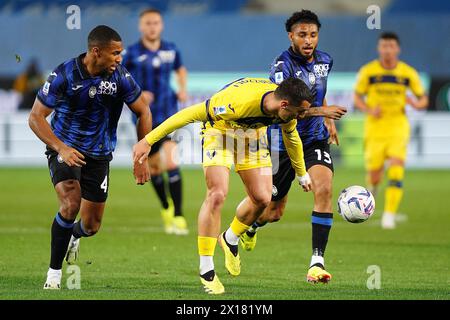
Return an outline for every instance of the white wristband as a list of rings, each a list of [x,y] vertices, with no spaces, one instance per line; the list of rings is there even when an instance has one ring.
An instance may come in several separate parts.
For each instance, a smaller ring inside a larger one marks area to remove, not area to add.
[[[306,175],[301,176],[297,176],[298,182],[299,180],[300,185],[305,186],[311,183],[311,179],[308,173],[304,174]]]

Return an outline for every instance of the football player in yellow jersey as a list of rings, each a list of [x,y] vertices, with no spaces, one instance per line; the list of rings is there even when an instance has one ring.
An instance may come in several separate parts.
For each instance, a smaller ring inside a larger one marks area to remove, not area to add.
[[[297,117],[302,117],[314,98],[305,83],[299,79],[290,78],[277,85],[268,79],[250,78],[243,78],[229,84],[206,101],[184,109],[168,119],[135,145],[133,149],[134,162],[144,162],[154,143],[176,129],[196,121],[203,121],[203,164],[207,190],[206,197],[199,212],[198,223],[198,250],[200,258],[200,279],[206,291],[211,294],[220,294],[224,292],[224,288],[214,270],[213,254],[218,239],[225,254],[225,265],[230,274],[236,276],[240,274],[240,258],[238,252],[239,237],[248,230],[271,201],[272,185],[271,160],[267,143],[266,131],[268,124],[279,123],[282,127],[282,135],[296,175],[305,192],[311,190],[311,179],[306,171],[303,155],[302,143],[296,129]],[[228,192],[229,171],[233,163],[244,184],[247,195],[237,207],[235,216],[229,228],[219,235],[221,219],[221,210]]]
[[[398,36],[391,32],[384,32],[378,40],[378,48],[379,58],[363,66],[359,72],[355,89],[354,99],[356,107],[367,114],[364,133],[365,162],[368,184],[375,195],[383,176],[385,161],[388,160],[388,166],[387,170],[388,184],[385,194],[385,205],[382,220],[382,227],[386,229],[395,229],[395,217],[403,194],[402,185],[404,174],[404,167],[410,135],[409,123],[405,113],[405,105],[408,104],[418,110],[427,108],[428,100],[418,74],[414,68],[399,60],[400,44]],[[416,99],[407,96],[408,88],[415,95]]]

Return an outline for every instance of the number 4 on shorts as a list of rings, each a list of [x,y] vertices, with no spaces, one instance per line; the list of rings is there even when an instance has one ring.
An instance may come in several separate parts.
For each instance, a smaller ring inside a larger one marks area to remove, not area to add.
[[[108,176],[105,176],[105,177],[102,183],[101,184],[101,189],[105,190],[104,191],[105,194],[107,192],[108,184]]]

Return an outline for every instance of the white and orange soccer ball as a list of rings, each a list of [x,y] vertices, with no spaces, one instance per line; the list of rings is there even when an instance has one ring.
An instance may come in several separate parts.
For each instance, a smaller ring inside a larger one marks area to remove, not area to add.
[[[361,223],[367,220],[374,214],[375,208],[375,200],[371,192],[365,188],[361,186],[354,185],[346,188],[342,190],[340,194],[337,202],[338,208],[338,213],[347,221],[351,223]]]

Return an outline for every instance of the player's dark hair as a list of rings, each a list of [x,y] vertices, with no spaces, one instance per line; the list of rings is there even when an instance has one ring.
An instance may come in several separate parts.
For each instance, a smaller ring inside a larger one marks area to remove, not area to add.
[[[88,36],[88,48],[89,50],[96,46],[99,47],[105,47],[109,45],[111,41],[115,41],[119,42],[122,41],[122,40],[119,34],[113,29],[105,25],[100,25],[91,30]]]
[[[312,23],[317,25],[318,30],[320,30],[321,24],[319,20],[317,15],[313,12],[309,10],[305,10],[303,8],[300,12],[296,12],[292,14],[292,15],[285,23],[285,27],[287,32],[291,32],[292,26],[298,23]]]
[[[139,15],[139,19],[140,18],[149,13],[155,13],[161,15],[162,15],[160,10],[153,8],[147,8],[143,10],[142,10]]]
[[[400,46],[400,41],[398,35],[396,33],[392,32],[388,31],[390,32],[384,32],[380,34],[379,39],[390,40],[395,40]]]
[[[306,100],[307,101],[313,104],[314,98],[311,92],[306,84],[301,80],[297,78],[288,78],[282,81],[274,92],[275,96],[279,99],[288,100],[289,105],[296,106],[300,106],[302,102]]]

